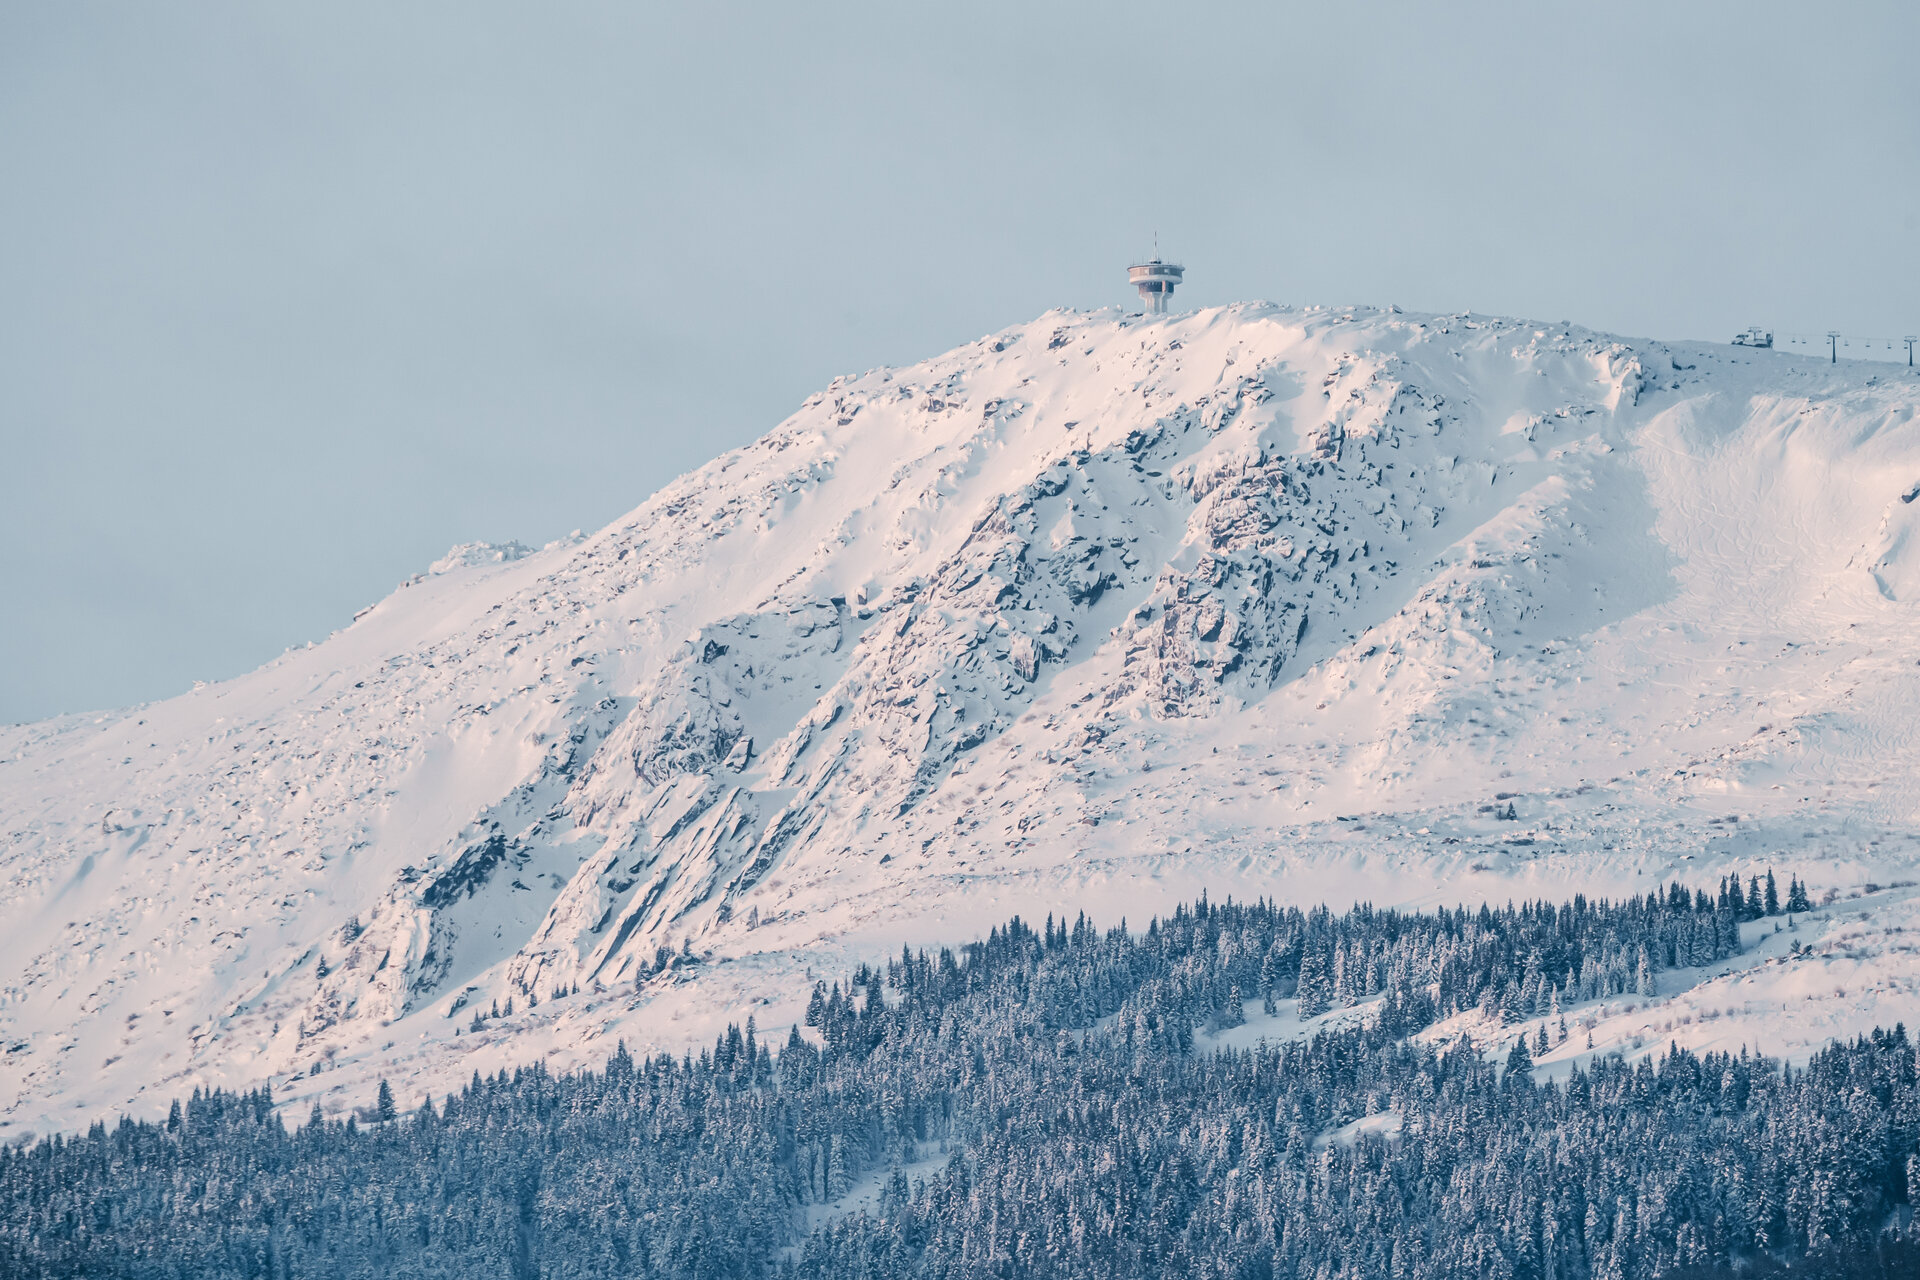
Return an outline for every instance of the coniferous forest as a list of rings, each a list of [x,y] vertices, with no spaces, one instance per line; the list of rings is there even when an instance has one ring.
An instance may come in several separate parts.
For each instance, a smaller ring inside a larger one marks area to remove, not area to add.
[[[1198,902],[1137,932],[1049,920],[1037,931],[1017,919],[957,952],[909,953],[812,990],[806,1022],[769,1044],[750,1020],[696,1056],[637,1058],[617,1049],[603,1071],[556,1077],[537,1067],[474,1080],[449,1098],[359,1118],[284,1123],[266,1092],[195,1094],[161,1123],[127,1122],[0,1153],[0,1274],[9,1277],[295,1277],[1054,1278],[1649,1280],[1668,1277],[1920,1275],[1910,1196],[1920,1190],[1920,1108],[1915,1049],[1902,1027],[1827,1048],[1803,1066],[1674,1048],[1637,1062],[1606,1056],[1537,1080],[1531,1058],[1568,1035],[1563,1009],[1655,990],[1666,971],[1711,963],[1741,948],[1741,923],[1782,907],[1768,888],[1669,889],[1640,898],[1414,913]],[[1286,1000],[1304,1017],[1351,1008],[1293,1038],[1239,1050],[1210,1048],[1210,1037]],[[1422,1029],[1475,1008],[1506,1029],[1496,1052]]]

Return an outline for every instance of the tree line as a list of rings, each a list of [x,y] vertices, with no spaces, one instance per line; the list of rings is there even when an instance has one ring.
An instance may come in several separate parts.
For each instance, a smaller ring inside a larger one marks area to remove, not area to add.
[[[284,1123],[267,1090],[197,1092],[158,1123],[129,1120],[0,1152],[0,1275],[28,1277],[669,1277],[696,1280],[1191,1276],[1234,1280],[1590,1280],[1765,1273],[1866,1275],[1915,1262],[1910,1195],[1920,1189],[1920,1101],[1913,1048],[1903,1027],[1830,1047],[1797,1068],[1752,1053],[1590,1058],[1561,1079],[1536,1079],[1532,1058],[1581,1002],[1653,992],[1668,971],[1713,963],[1741,949],[1741,924],[1783,906],[1769,885],[1673,886],[1638,897],[1408,912],[1197,900],[1139,931],[1050,918],[1037,930],[1016,917],[973,945],[902,954],[811,989],[805,1023],[771,1045],[751,1019],[697,1054],[636,1057],[618,1047],[603,1070],[555,1076],[538,1065],[481,1077],[441,1101],[402,1110],[385,1084],[371,1116]],[[1501,1028],[1499,1052],[1430,1032],[1438,1020],[1476,1010]],[[1233,1050],[1210,1047],[1256,1006],[1290,1037]],[[1806,905],[1796,880],[1785,905]]]

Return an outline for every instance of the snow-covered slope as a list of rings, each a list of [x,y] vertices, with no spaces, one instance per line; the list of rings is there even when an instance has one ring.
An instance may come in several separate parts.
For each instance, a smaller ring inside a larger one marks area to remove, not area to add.
[[[1919,858],[1920,383],[1906,370],[1715,347],[1626,342],[1568,327],[1469,317],[1244,305],[1168,319],[1055,313],[914,367],[839,380],[764,438],[683,478],[598,535],[545,548],[464,546],[328,639],[241,678],[142,709],[0,729],[0,1140],[162,1100],[195,1083],[257,1084],[347,1099],[375,1071],[435,1089],[483,1064],[601,1054],[609,1036],[674,1045],[749,1011],[783,1022],[792,1006],[756,1004],[809,966],[965,935],[1015,911],[1145,915],[1197,890],[1396,903],[1639,889],[1657,877],[1777,868],[1835,888],[1899,881]],[[1916,976],[1891,943],[1873,948],[1890,984]],[[1861,899],[1904,913],[1898,890]]]

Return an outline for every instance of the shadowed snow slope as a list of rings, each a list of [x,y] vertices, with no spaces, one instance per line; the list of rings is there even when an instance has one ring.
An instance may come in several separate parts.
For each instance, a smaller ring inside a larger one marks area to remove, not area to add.
[[[546,548],[463,546],[332,637],[242,678],[131,711],[0,729],[0,1139],[155,1105],[192,1084],[275,1082],[282,1097],[348,1103],[376,1072],[421,1089],[545,1053],[562,1066],[605,1053],[612,1035],[675,1048],[748,1011],[784,1023],[803,968],[964,937],[1015,911],[1146,915],[1196,891],[1395,903],[1643,889],[1658,877],[1778,868],[1836,888],[1899,879],[1917,858],[1920,385],[1907,371],[1710,346],[1660,345],[1499,319],[1245,305],[1172,318],[1054,313],[922,364],[838,381],[763,439],[675,482],[600,534]]]

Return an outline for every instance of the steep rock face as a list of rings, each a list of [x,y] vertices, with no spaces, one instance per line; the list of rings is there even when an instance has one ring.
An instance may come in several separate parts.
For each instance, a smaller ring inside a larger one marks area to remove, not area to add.
[[[126,1100],[155,1085],[301,1072],[503,1007],[624,991],[690,949],[728,957],[885,933],[933,903],[1058,904],[1085,877],[1155,876],[1169,852],[1310,847],[1337,807],[1472,813],[1490,792],[1612,785],[1607,804],[1660,811],[1706,792],[1816,776],[1857,741],[1898,762],[1916,755],[1896,713],[1913,702],[1911,530],[1920,465],[1913,382],[1875,371],[1643,343],[1512,321],[1247,305],[1169,319],[1056,313],[914,367],[840,380],[762,440],[682,478],[597,536],[544,549],[462,547],[331,638],[243,678],[130,712],[0,730],[5,938],[0,943],[0,1068],[16,1125],[65,1099]],[[1865,785],[1834,803],[1881,823],[1911,818],[1911,785]],[[1745,722],[1771,699],[1766,738]],[[1840,651],[1877,645],[1883,668]],[[1849,699],[1873,681],[1875,710]]]

